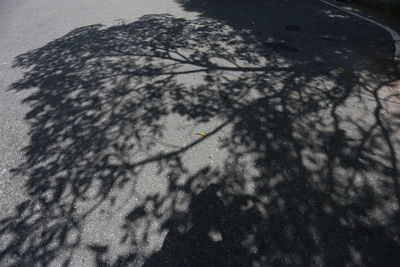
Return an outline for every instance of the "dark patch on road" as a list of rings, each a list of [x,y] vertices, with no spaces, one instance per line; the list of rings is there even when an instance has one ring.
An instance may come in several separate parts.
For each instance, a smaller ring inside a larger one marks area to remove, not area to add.
[[[290,26],[286,26],[285,29],[288,31],[296,32],[301,31],[301,27],[300,27],[296,25],[288,25]]]

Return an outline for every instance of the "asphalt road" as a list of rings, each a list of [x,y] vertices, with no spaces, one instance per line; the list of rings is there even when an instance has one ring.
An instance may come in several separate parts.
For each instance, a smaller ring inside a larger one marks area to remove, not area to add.
[[[393,61],[394,46],[390,36],[380,28],[314,0],[227,1],[223,0],[78,0],[65,1],[51,0],[1,0],[0,8],[0,266],[397,266],[400,254],[399,177],[400,125],[399,70]]]

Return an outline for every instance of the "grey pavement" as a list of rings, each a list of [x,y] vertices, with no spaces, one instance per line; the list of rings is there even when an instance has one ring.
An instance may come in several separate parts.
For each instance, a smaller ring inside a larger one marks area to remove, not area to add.
[[[394,47],[390,36],[380,28],[314,0],[128,0],[114,1],[2,0],[0,6],[0,266],[396,266],[400,259],[400,159],[400,128],[399,70],[393,59]]]

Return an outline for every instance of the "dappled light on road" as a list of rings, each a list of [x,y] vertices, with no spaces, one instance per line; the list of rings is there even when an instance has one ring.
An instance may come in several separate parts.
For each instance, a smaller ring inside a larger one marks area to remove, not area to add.
[[[316,51],[313,57],[303,57],[301,46],[269,33],[221,22],[219,18],[182,19],[162,14],[145,16],[134,22],[108,28],[96,25],[79,28],[37,49],[18,56],[13,65],[26,69],[24,76],[12,86],[11,91],[30,90],[25,102],[31,108],[25,119],[31,124],[30,142],[25,149],[26,162],[14,169],[14,176],[27,176],[26,187],[29,199],[18,206],[13,215],[0,221],[0,264],[45,266],[60,258],[65,264],[78,265],[76,255],[89,252],[99,266],[127,265],[162,266],[378,266],[392,266],[399,258],[399,151],[400,100],[393,84],[399,77],[388,68],[385,73],[373,64],[349,64],[347,58],[357,53],[350,48],[337,53],[329,46]],[[199,149],[207,145],[218,152],[219,158],[208,161],[210,151]],[[303,27],[288,24],[289,34],[301,34]],[[110,227],[109,220],[116,222],[121,227]],[[164,243],[152,241],[165,238]]]

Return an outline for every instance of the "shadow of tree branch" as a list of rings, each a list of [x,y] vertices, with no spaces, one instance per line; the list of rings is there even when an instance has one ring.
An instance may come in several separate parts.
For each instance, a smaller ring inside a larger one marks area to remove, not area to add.
[[[0,221],[0,237],[4,242],[0,251],[0,264],[15,266],[23,265],[46,266],[60,259],[67,265],[74,265],[74,254],[81,250],[94,253],[94,264],[102,266],[140,265],[151,266],[357,266],[392,266],[398,260],[399,242],[398,212],[399,198],[398,146],[399,112],[384,98],[390,94],[390,84],[398,79],[391,73],[378,73],[373,69],[355,67],[345,72],[333,70],[329,62],[331,53],[324,50],[319,54],[322,64],[316,64],[315,59],[291,56],[297,52],[267,41],[274,38],[266,32],[262,38],[252,31],[236,29],[211,19],[186,20],[164,15],[145,15],[134,23],[106,28],[96,25],[79,28],[44,46],[17,57],[14,66],[26,69],[24,77],[13,85],[12,90],[31,90],[25,101],[32,108],[25,118],[31,123],[30,143],[25,149],[26,162],[14,170],[15,175],[26,176],[26,189],[29,199],[16,207],[13,215]],[[208,135],[167,147],[161,145],[172,134],[184,136],[185,129],[178,130],[185,123],[210,125]],[[212,141],[227,155],[216,162],[197,159],[190,153]],[[143,192],[143,184],[164,183],[162,188]],[[105,239],[88,238],[89,232],[102,231]],[[165,242],[157,247],[152,243],[155,236],[165,236]],[[158,177],[156,182],[146,180],[150,174]],[[346,60],[347,55],[337,55],[336,60]],[[125,246],[129,252],[114,251]],[[118,222],[110,225],[106,216]],[[106,243],[108,235],[114,238]]]

